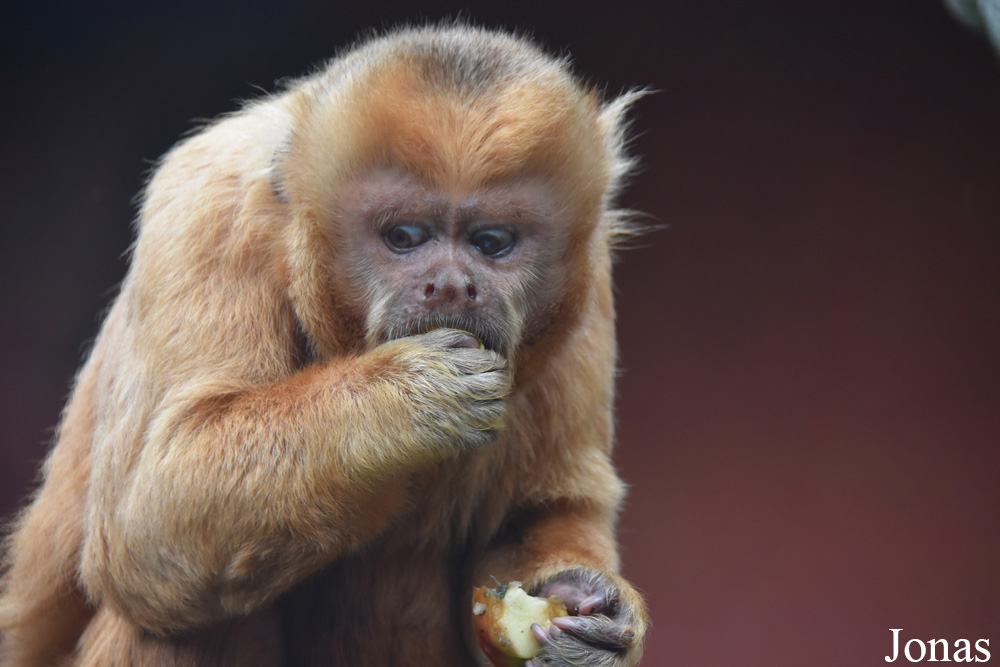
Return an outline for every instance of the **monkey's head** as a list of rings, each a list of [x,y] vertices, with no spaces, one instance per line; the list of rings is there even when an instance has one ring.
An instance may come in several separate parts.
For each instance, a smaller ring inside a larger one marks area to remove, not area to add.
[[[291,249],[292,294],[298,313],[318,352],[333,354],[446,325],[470,331],[486,345],[514,361],[537,356],[530,353],[570,334],[595,294],[595,284],[608,280],[611,244],[624,225],[612,202],[630,162],[623,152],[623,113],[636,94],[606,103],[569,73],[567,62],[545,55],[528,42],[504,34],[463,29],[449,31],[412,29],[388,39],[375,39],[334,60],[327,69],[304,84],[289,102],[294,127],[275,163],[273,182],[294,215],[297,241]]]

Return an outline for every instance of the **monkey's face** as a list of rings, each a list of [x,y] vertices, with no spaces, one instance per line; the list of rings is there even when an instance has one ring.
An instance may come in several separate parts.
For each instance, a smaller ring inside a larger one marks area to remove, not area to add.
[[[518,347],[540,333],[557,312],[566,272],[567,224],[560,220],[561,208],[544,182],[528,179],[475,188],[430,186],[401,171],[384,169],[354,179],[343,188],[335,206],[343,261],[337,263],[338,283],[351,285],[355,301],[363,305],[366,343],[371,346],[445,325],[473,333],[486,347],[512,358]]]

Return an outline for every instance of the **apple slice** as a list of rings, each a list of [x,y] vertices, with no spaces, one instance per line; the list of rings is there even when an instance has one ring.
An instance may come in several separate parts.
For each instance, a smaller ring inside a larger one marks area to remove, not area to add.
[[[473,601],[473,623],[480,646],[492,663],[498,667],[520,667],[524,661],[537,655],[541,648],[530,627],[535,623],[544,627],[550,626],[552,618],[567,615],[567,609],[558,596],[543,598],[530,596],[522,588],[520,582],[515,581],[495,588],[481,587],[474,590]]]

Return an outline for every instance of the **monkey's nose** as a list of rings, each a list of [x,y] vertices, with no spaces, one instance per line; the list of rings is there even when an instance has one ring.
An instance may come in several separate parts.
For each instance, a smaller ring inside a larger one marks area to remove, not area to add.
[[[438,279],[428,280],[425,284],[423,290],[423,300],[425,305],[432,308],[441,307],[457,307],[464,306],[468,308],[474,308],[478,303],[478,293],[476,288],[472,283],[465,280]]]

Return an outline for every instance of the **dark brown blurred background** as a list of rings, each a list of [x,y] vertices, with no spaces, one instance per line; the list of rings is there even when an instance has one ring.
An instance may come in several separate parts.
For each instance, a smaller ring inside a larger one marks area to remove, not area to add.
[[[461,12],[485,24],[527,29],[554,50],[573,53],[578,70],[613,92],[646,85],[661,91],[636,105],[636,147],[645,164],[623,201],[666,227],[623,256],[618,268],[621,357],[618,462],[632,489],[620,526],[625,571],[648,596],[653,615],[646,665],[883,665],[892,628],[903,628],[903,638],[987,639],[1000,654],[1000,118],[1000,58],[933,0],[679,1],[562,4],[514,0],[475,9],[449,1],[355,3],[172,3],[7,3],[0,12],[3,93],[0,150],[0,356],[0,513],[10,514],[29,490],[79,360],[124,270],[134,197],[146,167],[198,118],[215,116],[283,76],[304,73],[366,28]]]

